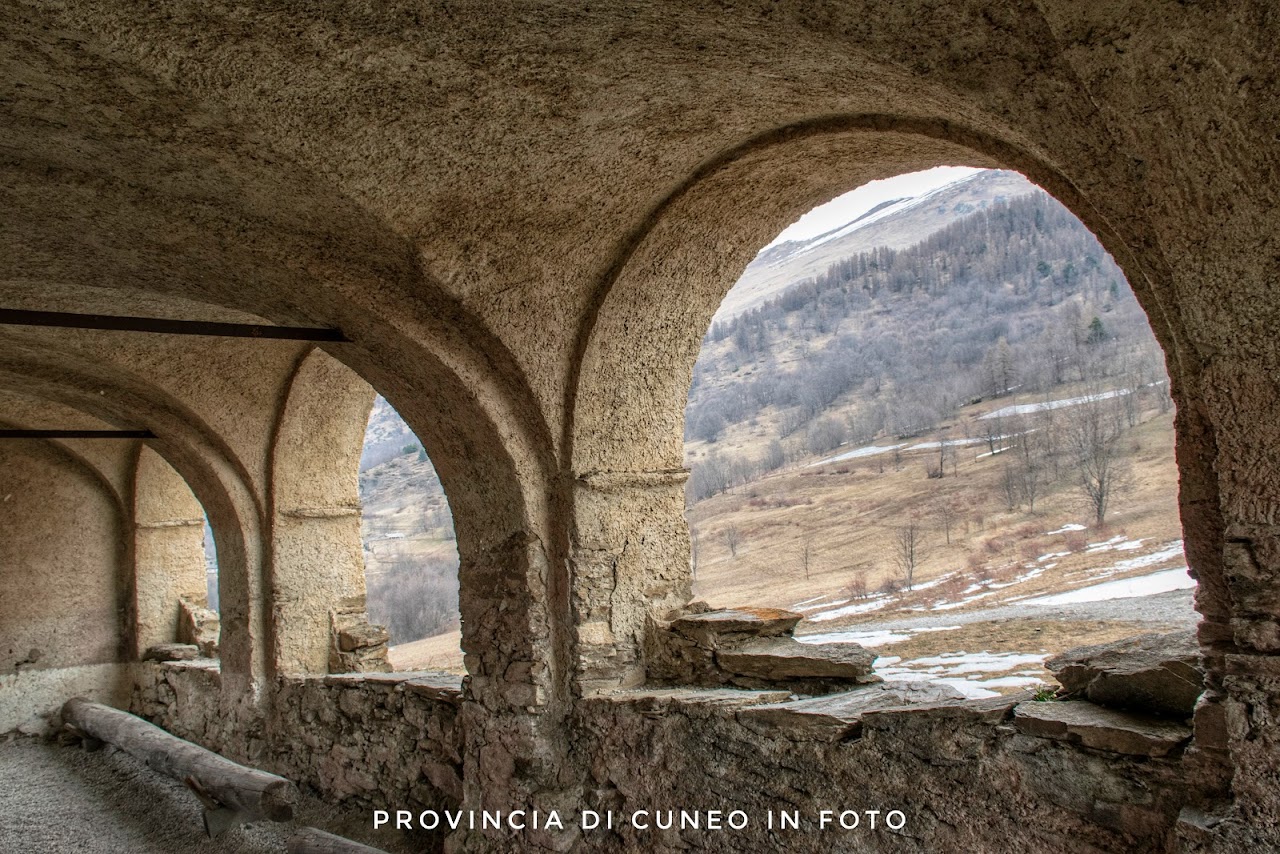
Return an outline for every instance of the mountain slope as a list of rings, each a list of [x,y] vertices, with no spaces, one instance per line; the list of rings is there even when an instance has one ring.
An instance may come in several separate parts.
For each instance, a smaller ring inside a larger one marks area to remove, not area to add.
[[[746,269],[715,315],[715,322],[723,322],[772,298],[792,284],[824,273],[831,264],[841,259],[880,247],[899,249],[914,245],[967,215],[996,203],[1038,191],[1036,186],[1016,172],[987,170],[921,195],[884,203],[861,215],[852,222],[806,241],[791,241],[772,247],[758,255]]]

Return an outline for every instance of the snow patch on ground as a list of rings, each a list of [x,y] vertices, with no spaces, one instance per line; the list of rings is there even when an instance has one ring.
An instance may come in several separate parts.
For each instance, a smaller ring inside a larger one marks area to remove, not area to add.
[[[1186,567],[1177,567],[1143,576],[1107,582],[1064,593],[1028,599],[1024,603],[1046,606],[1146,596],[1193,587],[1197,584],[1187,573]]]
[[[979,420],[1028,414],[1078,405],[1085,403],[1105,400],[1129,394],[1129,389],[1119,389],[1092,395],[1030,404],[1010,405],[981,416]]]
[[[811,463],[806,467],[813,467],[848,460],[868,457],[901,449],[906,448],[908,443],[883,446],[874,445],[863,447]]]
[[[1087,529],[1085,525],[1076,523],[1069,523],[1053,531],[1045,532],[1046,535],[1056,535],[1065,533],[1082,531]]]
[[[960,651],[915,659],[902,663],[901,667],[945,675],[960,675],[974,673],[1003,673],[1017,667],[1042,663],[1046,657],[1046,654],[1023,653],[1001,653],[983,652],[971,653]],[[884,672],[900,669],[892,665],[877,672]]]
[[[1042,683],[1040,678],[1022,673],[1009,674],[1010,670],[1044,662],[1046,654],[1000,653],[982,652],[978,653],[957,652],[904,661],[895,655],[876,658],[875,671],[887,679],[925,681],[934,681],[954,687],[968,698],[978,699],[996,696],[998,692],[990,689],[996,687],[1027,687]],[[985,678],[982,674],[1004,674]]]
[[[873,631],[863,631],[837,632],[815,635],[799,636],[795,639],[808,644],[839,643],[856,643],[866,647],[876,647],[912,639],[913,635],[909,633],[900,633],[889,630],[875,630]]]
[[[980,444],[984,444],[988,441],[984,438],[962,438],[960,439],[947,440],[946,444],[949,446],[964,446]],[[937,441],[932,441],[913,445],[906,449],[909,451],[924,450],[931,449],[938,449],[942,443]]]
[[[844,606],[806,616],[806,619],[812,622],[818,622],[827,621],[850,615],[869,612],[882,609],[888,606],[892,600],[882,595],[871,597],[871,601],[862,602],[858,604]]]
[[[1103,574],[1109,575],[1158,564],[1165,561],[1184,557],[1183,540],[1176,540],[1151,553],[1117,562],[1105,570]]]
[[[928,627],[906,630],[839,631],[812,635],[796,636],[796,640],[810,644],[837,643],[857,643],[865,647],[881,646],[912,639],[918,633],[958,630],[962,626],[955,626]]]

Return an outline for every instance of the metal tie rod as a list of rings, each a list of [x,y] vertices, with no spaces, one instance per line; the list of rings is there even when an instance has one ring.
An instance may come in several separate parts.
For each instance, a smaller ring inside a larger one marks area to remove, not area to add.
[[[321,342],[349,342],[348,338],[337,328],[299,327],[152,318],[9,309],[0,309],[0,324],[45,327],[68,328],[241,338],[276,339]]]
[[[71,430],[48,429],[0,429],[0,440],[5,439],[153,439],[157,437],[151,430]]]

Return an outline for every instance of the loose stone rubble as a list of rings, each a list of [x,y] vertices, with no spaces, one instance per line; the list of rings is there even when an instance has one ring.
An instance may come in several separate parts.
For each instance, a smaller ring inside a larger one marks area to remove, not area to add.
[[[202,657],[210,658],[218,656],[218,646],[221,627],[219,615],[204,605],[187,597],[179,597],[179,606],[178,640],[182,643],[197,646]]]
[[[330,614],[332,637],[329,662],[329,673],[388,672],[392,669],[388,659],[389,633],[385,627],[371,624],[368,620],[365,595],[343,599]]]

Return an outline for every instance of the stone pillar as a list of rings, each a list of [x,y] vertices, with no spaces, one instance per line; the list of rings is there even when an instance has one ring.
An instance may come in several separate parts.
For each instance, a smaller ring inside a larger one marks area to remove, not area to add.
[[[272,451],[271,602],[272,657],[277,674],[322,674],[330,671],[332,612],[342,601],[363,600],[365,588],[358,481],[358,468],[367,422],[376,392],[360,376],[322,351],[313,350],[298,363],[281,405]]]
[[[682,470],[626,473],[595,473],[578,478],[575,484],[574,532],[572,547],[572,610],[576,639],[575,677],[578,689],[584,692],[600,688],[636,686],[644,681],[643,648],[647,618],[652,614],[664,614],[687,603],[691,593],[689,532],[684,519],[684,486],[688,473]]]

